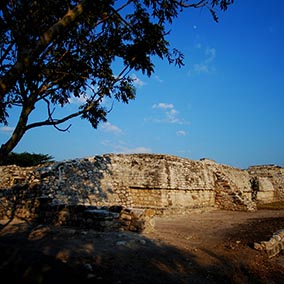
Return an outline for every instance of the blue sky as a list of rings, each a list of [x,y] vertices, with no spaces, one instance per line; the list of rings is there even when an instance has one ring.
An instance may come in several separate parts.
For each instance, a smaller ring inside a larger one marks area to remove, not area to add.
[[[246,169],[249,165],[270,164],[284,165],[284,16],[284,1],[236,0],[226,13],[219,13],[220,23],[215,23],[206,9],[187,10],[174,21],[171,34],[168,38],[172,45],[183,52],[185,56],[185,65],[181,69],[155,58],[155,74],[150,78],[133,72],[132,76],[136,78],[137,98],[126,105],[114,101],[113,108],[108,117],[108,122],[99,126],[97,130],[93,129],[88,122],[80,119],[73,120],[69,132],[62,133],[49,126],[28,131],[14,151],[50,154],[57,160],[79,158],[107,153],[158,153],[169,154],[196,160],[205,157],[220,163]],[[15,113],[11,113],[10,128],[0,126],[0,145],[9,138],[10,131],[15,125]],[[76,107],[75,100],[68,108]]]

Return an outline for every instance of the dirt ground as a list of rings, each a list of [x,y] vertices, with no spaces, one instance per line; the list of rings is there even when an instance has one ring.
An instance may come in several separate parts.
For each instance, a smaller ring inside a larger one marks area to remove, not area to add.
[[[164,283],[219,283],[261,283],[265,284],[284,283],[284,253],[269,259],[266,254],[253,248],[253,243],[268,240],[274,232],[284,228],[284,210],[259,210],[255,212],[235,212],[212,209],[205,211],[195,211],[187,215],[155,218],[156,226],[153,232],[138,234],[127,232],[106,233],[74,228],[45,226],[29,224],[21,221],[14,221],[0,230],[0,267],[1,283],[113,283],[117,284],[134,283]]]

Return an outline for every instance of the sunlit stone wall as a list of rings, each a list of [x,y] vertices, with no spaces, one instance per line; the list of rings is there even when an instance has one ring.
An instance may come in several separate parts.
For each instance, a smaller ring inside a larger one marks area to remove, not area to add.
[[[191,208],[217,207],[232,210],[252,210],[256,209],[255,202],[269,202],[283,198],[284,172],[283,168],[273,166],[259,167],[250,167],[247,171],[228,166],[219,164],[207,159],[196,161],[169,155],[147,154],[137,154],[121,155],[109,154],[81,159],[63,161],[34,167],[24,168],[13,166],[0,167],[0,192],[1,206],[12,202],[21,196],[23,204],[33,203],[28,198],[50,198],[54,204],[76,204],[100,206],[110,206],[118,204],[130,208],[153,208],[159,211],[176,210],[180,212]],[[25,190],[25,194],[18,193]]]

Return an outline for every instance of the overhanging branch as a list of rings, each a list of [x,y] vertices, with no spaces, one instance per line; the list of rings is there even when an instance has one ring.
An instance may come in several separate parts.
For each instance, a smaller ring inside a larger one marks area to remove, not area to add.
[[[65,122],[71,119],[79,116],[89,111],[97,104],[98,104],[101,98],[97,99],[99,100],[94,101],[81,110],[73,113],[64,117],[60,119],[55,119],[51,117],[50,117],[46,120],[45,121],[37,122],[29,124],[25,127],[25,131],[26,131],[33,128],[44,126],[56,126]],[[69,129],[71,125],[67,127],[66,131]],[[61,131],[65,131],[63,130],[61,129]]]
[[[63,123],[71,119],[79,116],[86,112],[85,110],[81,110],[81,111],[76,112],[69,115],[63,118],[59,119],[48,119],[44,121],[32,123],[26,126],[26,131],[33,128],[44,126],[55,126]],[[67,130],[66,131],[71,127],[69,126]]]
[[[184,8],[200,8],[205,6],[209,3],[208,2],[207,0],[202,0],[196,3],[187,4],[183,1],[175,1],[177,4]]]
[[[70,25],[83,13],[86,0],[84,0],[73,9],[68,11],[61,19],[45,32],[43,34],[40,38],[34,49],[29,51],[23,59],[22,61],[18,61],[10,70],[7,74],[0,79],[0,102],[6,93],[11,89],[18,79],[19,77],[25,69],[30,66],[35,57],[43,51],[53,40],[57,36],[69,25]]]
[[[41,36],[34,49],[27,51],[26,57],[24,56],[23,60],[16,62],[6,75],[0,78],[0,102],[5,95],[14,85],[17,81],[19,77],[25,69],[29,67],[36,57],[47,48],[54,39],[63,32],[65,28],[69,26],[77,20],[81,16],[85,9],[84,8],[88,0],[84,0],[72,9],[69,9],[67,13],[57,22],[45,32]],[[116,11],[120,11],[132,2],[132,0],[128,0],[128,1],[119,7]],[[95,25],[96,26],[107,20],[109,17],[108,15],[97,22]]]

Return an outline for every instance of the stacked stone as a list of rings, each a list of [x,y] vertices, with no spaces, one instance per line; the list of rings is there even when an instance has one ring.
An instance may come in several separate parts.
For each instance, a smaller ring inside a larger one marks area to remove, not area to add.
[[[38,195],[39,193],[38,188],[33,184],[29,185],[28,183],[23,185],[16,185],[9,189],[4,189],[0,190],[0,219],[10,219],[16,217],[21,218],[27,220],[31,220],[37,218],[37,209],[39,205]]]
[[[256,188],[257,192],[257,198],[259,202],[263,203],[267,202],[271,202],[279,200],[284,200],[284,168],[276,165],[264,165],[262,166],[252,166],[248,168],[248,172],[251,176],[258,188]]]
[[[24,184],[36,182],[35,178],[35,174],[34,174],[36,167],[21,167],[14,165],[10,165],[8,166],[0,166],[0,189],[7,189],[12,187],[16,185],[24,185]]]
[[[141,232],[146,231],[148,232],[153,230],[155,225],[154,221],[155,211],[150,209],[146,209],[134,208],[131,209],[125,208],[121,211],[119,218],[120,223],[123,230],[141,233]]]
[[[79,159],[67,161],[60,163],[56,163],[51,166],[38,169],[37,174],[41,181],[41,186],[43,194],[55,199],[60,203],[75,204],[98,205],[101,203],[107,204],[108,195],[112,195],[108,191],[104,191],[101,185],[102,180],[104,175],[108,175],[108,160],[98,156],[88,159]]]
[[[154,227],[154,217],[155,213],[154,210],[133,208],[126,208],[118,205],[109,207],[105,206],[101,207],[78,205],[55,205],[50,202],[52,200],[46,199],[48,200],[41,200],[40,210],[38,213],[38,222],[45,224],[50,224],[64,226],[68,226],[92,229],[99,231],[130,231],[140,233],[144,231],[151,231]]]
[[[222,167],[216,168],[215,166],[214,173],[216,178],[215,185],[216,198],[215,199],[216,205],[220,208],[228,210],[239,211],[253,211],[257,209],[256,204],[251,198],[251,193],[252,189],[248,186],[250,186],[249,176],[247,172],[235,169],[234,171],[229,171],[229,167]]]
[[[258,250],[265,250],[269,258],[273,257],[277,255],[282,251],[284,250],[284,229],[280,230],[273,234],[269,241],[263,241],[260,243],[254,243],[254,248]]]
[[[30,168],[22,168],[14,166],[0,167],[0,204],[5,204],[5,199],[14,200],[6,195],[17,185],[32,187],[37,186],[38,190],[38,197],[47,197],[52,199],[53,203],[60,204],[94,206],[110,206],[118,204],[127,208],[137,207],[142,208],[152,208],[159,212],[168,210],[181,212],[191,208],[219,207],[230,210],[251,210],[255,208],[254,200],[270,202],[274,198],[281,198],[281,189],[284,185],[284,169],[279,167],[255,167],[247,171],[223,165],[218,164],[213,161],[205,159],[197,161],[166,155],[144,154],[120,155],[109,154],[111,155],[96,156],[88,158],[64,161],[59,163],[51,163],[45,166]],[[259,188],[254,192],[251,182],[252,174],[257,175]],[[26,200],[30,198],[25,195]]]

